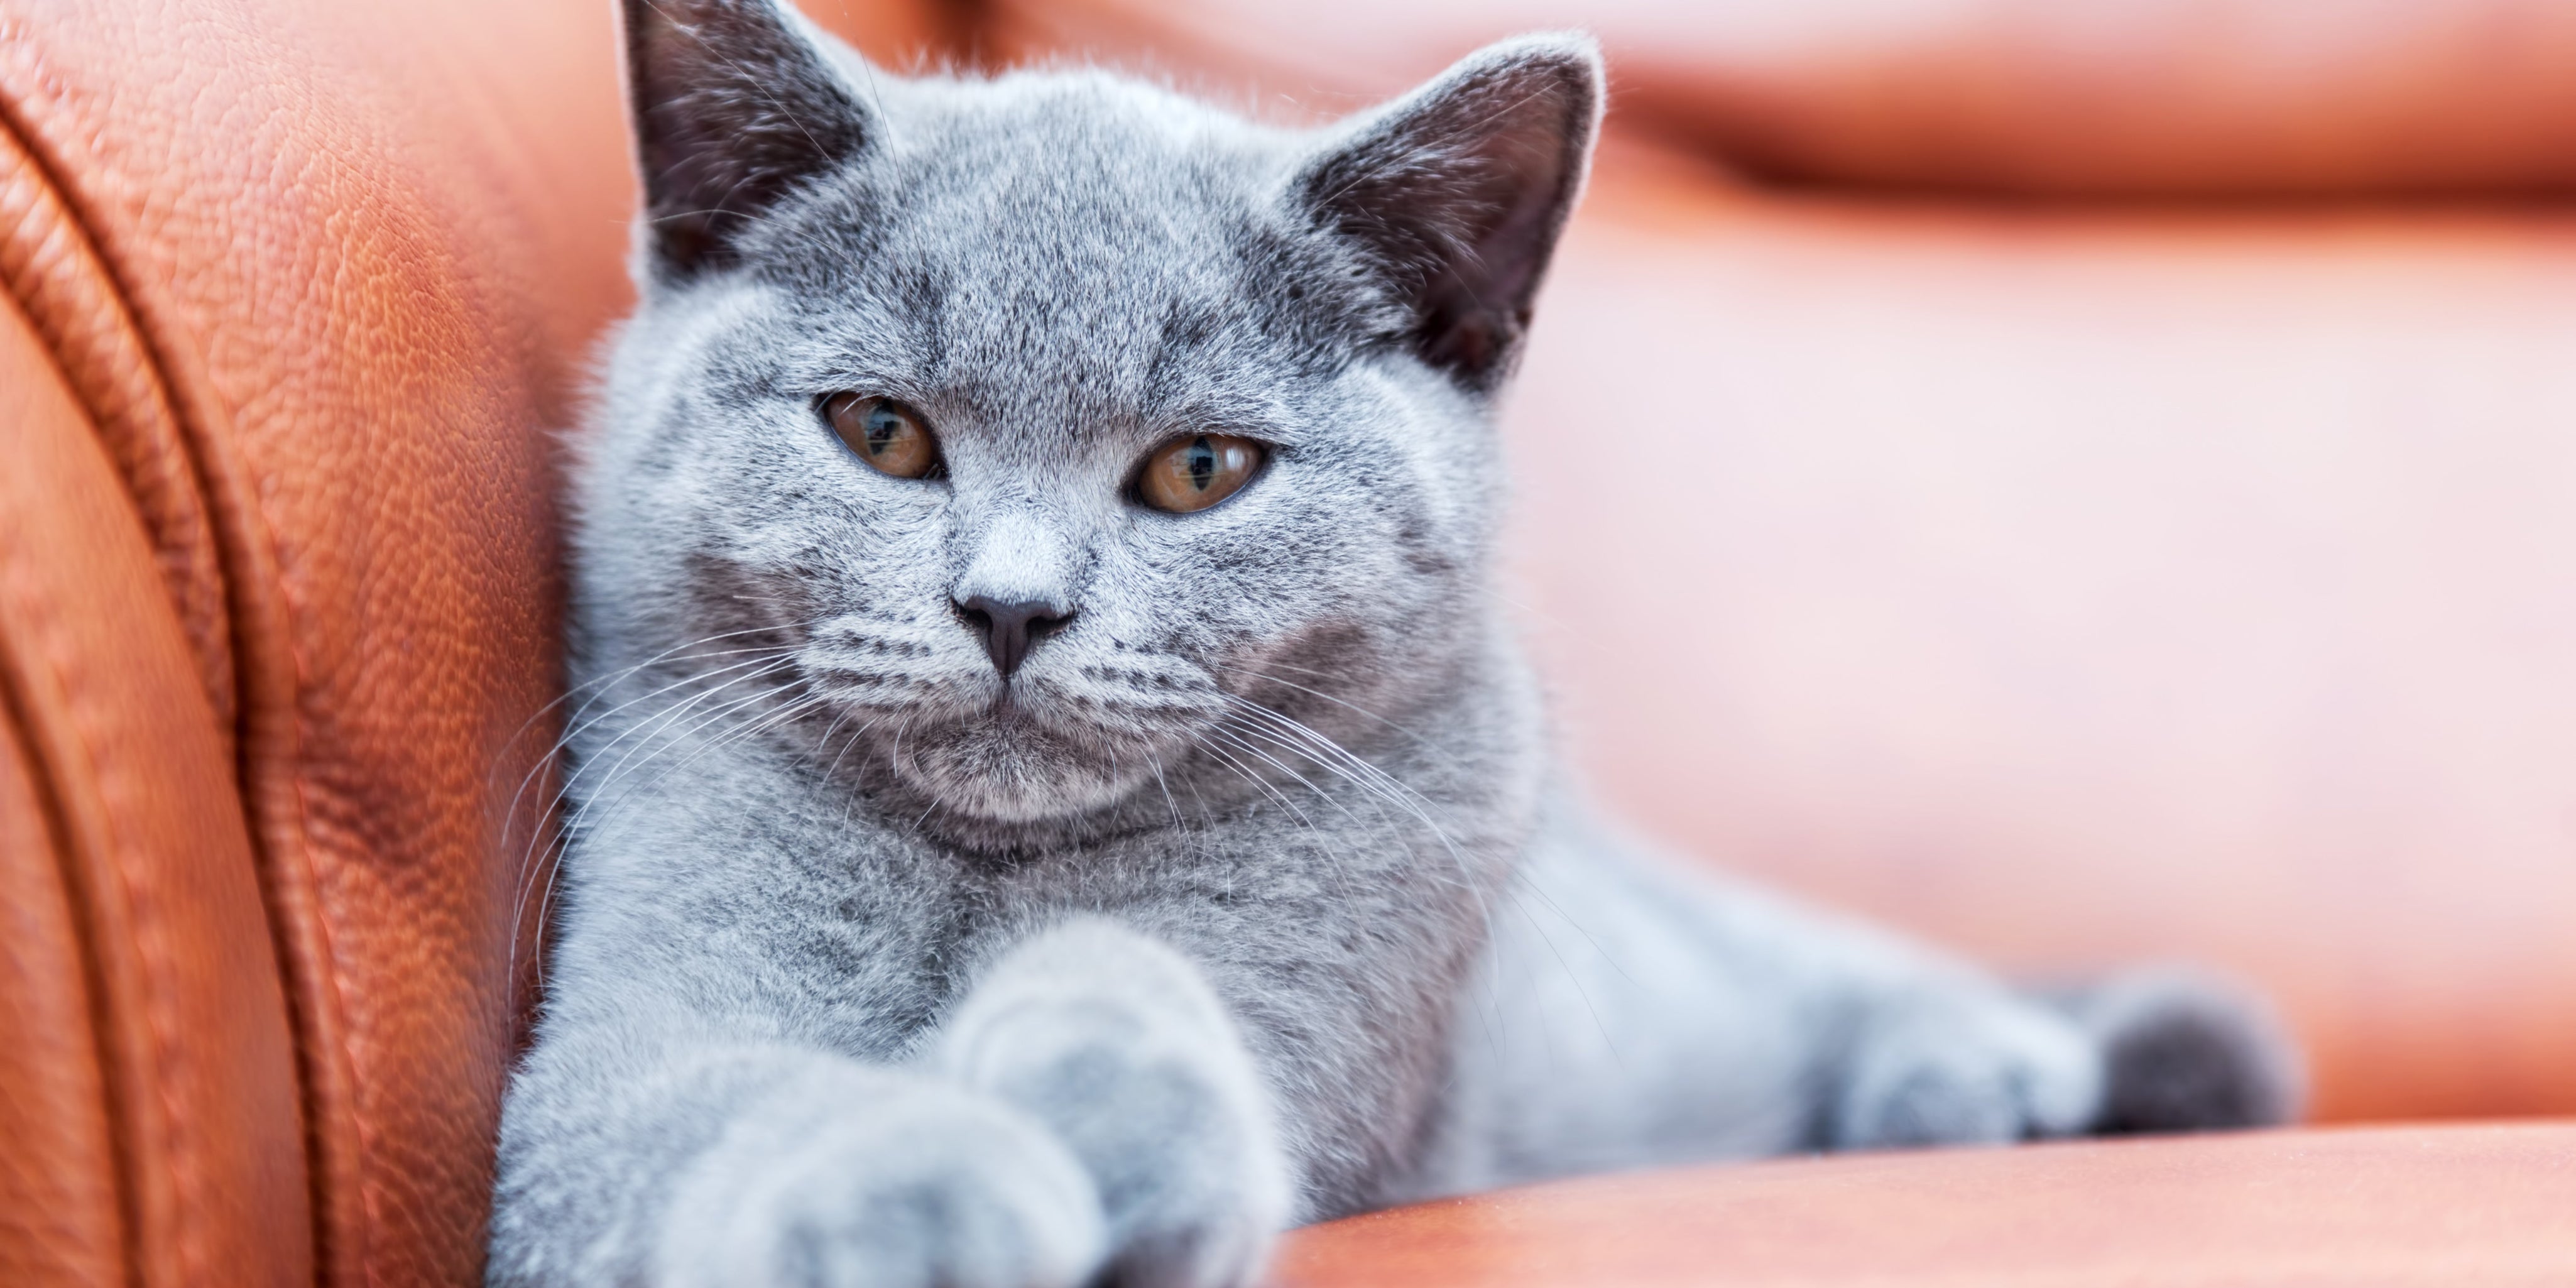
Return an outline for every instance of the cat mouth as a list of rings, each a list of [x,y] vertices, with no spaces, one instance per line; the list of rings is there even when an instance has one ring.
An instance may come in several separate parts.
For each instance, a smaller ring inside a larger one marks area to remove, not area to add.
[[[1146,793],[1186,755],[1195,730],[1216,713],[1206,704],[1146,694],[1108,694],[1027,670],[1005,681],[989,670],[977,676],[961,669],[943,678],[903,685],[875,683],[841,689],[836,713],[822,719],[844,730],[821,760],[847,776],[847,787],[876,796],[887,809],[956,840],[1010,847],[1026,828],[1048,831],[1114,813]]]
[[[905,785],[949,812],[996,823],[1039,823],[1090,813],[1117,803],[1133,790],[1129,774],[1150,773],[1151,755],[1144,747],[1129,748],[1124,756],[1095,730],[1069,729],[1028,709],[1026,701],[998,698],[976,718],[916,731],[893,759],[893,768]]]
[[[997,686],[984,714],[997,725],[1034,724],[1038,718],[1028,711],[1024,698],[1020,697],[1021,689],[1005,677]]]

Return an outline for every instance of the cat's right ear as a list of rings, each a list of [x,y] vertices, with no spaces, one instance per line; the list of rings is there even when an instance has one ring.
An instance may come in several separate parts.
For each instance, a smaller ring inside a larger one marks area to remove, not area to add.
[[[796,19],[771,0],[624,0],[628,85],[646,206],[650,268],[658,278],[677,282],[733,263],[738,237],[799,186],[858,157],[878,131],[878,124]]]

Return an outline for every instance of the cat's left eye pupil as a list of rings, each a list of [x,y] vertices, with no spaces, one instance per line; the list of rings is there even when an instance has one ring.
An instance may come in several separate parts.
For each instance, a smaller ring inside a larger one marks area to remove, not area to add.
[[[867,423],[866,438],[871,455],[881,455],[902,432],[905,427],[901,419],[885,407],[879,406],[871,411]]]
[[[1210,486],[1219,470],[1218,455],[1205,437],[1200,437],[1191,444],[1188,457],[1187,468],[1192,484],[1197,490],[1204,491]]]

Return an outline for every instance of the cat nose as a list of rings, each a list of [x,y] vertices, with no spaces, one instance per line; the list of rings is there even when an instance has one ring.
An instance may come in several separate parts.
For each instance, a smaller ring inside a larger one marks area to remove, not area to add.
[[[1069,622],[1075,613],[1071,609],[1060,610],[1047,601],[1031,600],[1003,602],[978,594],[955,603],[961,617],[983,637],[989,655],[998,673],[1006,680],[1012,677],[1038,639]]]

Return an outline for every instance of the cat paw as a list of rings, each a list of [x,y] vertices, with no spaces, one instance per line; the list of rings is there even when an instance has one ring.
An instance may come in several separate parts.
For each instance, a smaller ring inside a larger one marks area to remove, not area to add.
[[[1853,1057],[1829,1131],[1833,1147],[1846,1149],[2001,1143],[2074,1134],[2086,1129],[2102,1097],[2103,1065],[2095,1045],[2078,1026],[2044,1008],[2001,995],[1906,1007],[1871,1026]]]
[[[1087,1281],[1104,1261],[1108,1239],[1097,1191],[1079,1161],[1044,1128],[1008,1107],[981,1097],[942,1089],[910,1092],[889,1103],[841,1106],[836,1118],[727,1142],[681,1181],[659,1241],[657,1284],[667,1288],[1072,1288]]]
[[[941,1067],[971,1087],[992,1093],[1043,1121],[1083,1161],[1100,1193],[1109,1228],[1108,1281],[1126,1288],[1233,1288],[1259,1279],[1272,1240],[1290,1217],[1290,1190],[1284,1156],[1275,1141],[1266,1091],[1229,1017],[1192,964],[1165,946],[1110,923],[1085,921],[1056,928],[1018,948],[977,986],[942,1038]]]
[[[2105,1067],[2105,1090],[2090,1130],[2106,1134],[2188,1131],[2270,1126],[2292,1121],[2299,1112],[2304,1080],[2297,1050],[2278,1018],[2254,995],[2213,976],[2178,968],[2142,968],[2089,987],[2062,991],[2053,999],[2097,1042]]]

